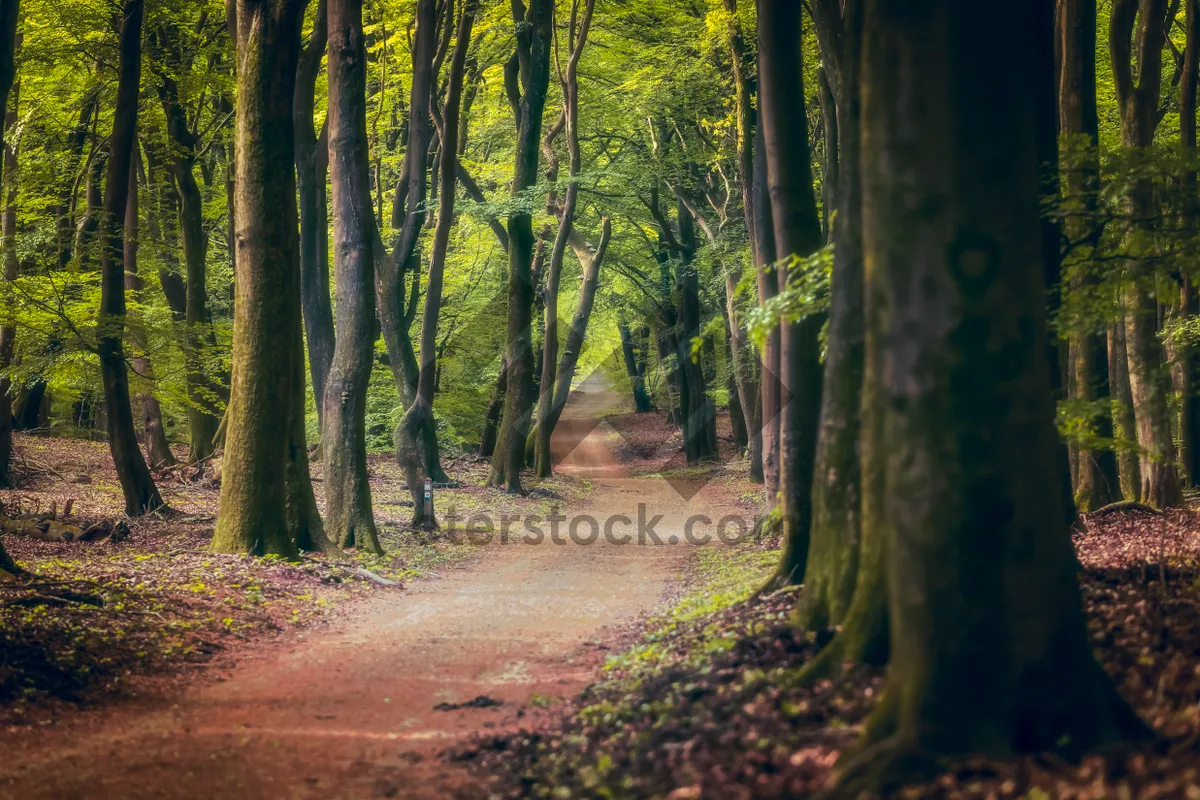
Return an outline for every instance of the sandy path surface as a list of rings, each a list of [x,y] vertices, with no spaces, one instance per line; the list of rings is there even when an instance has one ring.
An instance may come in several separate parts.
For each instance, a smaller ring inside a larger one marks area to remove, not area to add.
[[[400,593],[377,598],[352,617],[283,647],[252,648],[230,671],[200,678],[180,696],[67,715],[48,728],[0,737],[0,798],[425,798],[485,796],[464,773],[437,760],[435,754],[463,736],[530,725],[546,699],[569,696],[593,680],[609,649],[621,640],[621,628],[663,607],[691,547],[682,544],[684,519],[701,511],[713,515],[715,500],[706,490],[686,502],[663,480],[631,478],[603,441],[609,428],[593,423],[617,398],[594,385],[573,396],[553,441],[560,468],[593,478],[596,487],[583,502],[563,509],[582,541],[592,532],[586,514],[601,526],[616,514],[630,519],[612,530],[633,536],[630,544],[578,544],[569,537],[569,523],[560,523],[562,545],[545,538],[536,546],[522,542],[523,523],[515,524],[508,544],[489,543],[469,565]],[[664,545],[637,545],[639,503],[647,517],[663,516],[654,528]],[[496,706],[444,711],[434,705],[464,703],[481,695],[501,702]]]

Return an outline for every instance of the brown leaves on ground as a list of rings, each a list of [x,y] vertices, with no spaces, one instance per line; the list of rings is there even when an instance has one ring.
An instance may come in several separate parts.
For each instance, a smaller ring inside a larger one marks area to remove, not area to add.
[[[449,754],[472,765],[492,782],[491,791],[503,798],[669,798],[675,800],[806,797],[826,786],[840,752],[855,741],[882,685],[881,672],[860,667],[810,688],[796,682],[798,671],[818,649],[811,635],[798,634],[788,619],[794,598],[778,594],[729,607],[657,632],[634,653],[654,652],[652,662],[640,668],[626,658],[613,677],[589,688],[554,728],[483,740]],[[1075,536],[1089,630],[1098,658],[1124,695],[1163,738],[1155,747],[1088,757],[1074,764],[1049,755],[1032,755],[1009,762],[948,763],[945,775],[928,785],[910,787],[900,796],[918,798],[1015,798],[1077,800],[1088,798],[1200,798],[1200,514],[1174,510],[1162,516],[1133,511],[1090,518]]]

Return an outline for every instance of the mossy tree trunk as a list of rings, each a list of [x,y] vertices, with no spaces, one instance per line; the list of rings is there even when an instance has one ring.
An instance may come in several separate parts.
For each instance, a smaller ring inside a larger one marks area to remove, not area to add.
[[[779,330],[776,326],[767,335],[760,352],[760,376],[759,380],[760,416],[765,511],[772,512],[776,507],[779,488],[779,419],[780,401]],[[776,256],[769,190],[767,184],[767,168],[760,108],[753,157],[753,228],[755,233],[753,242],[757,292],[760,306],[778,294],[778,282],[773,266]]]
[[[822,246],[823,239],[814,190],[808,148],[796,148],[793,143],[809,141],[802,80],[801,7],[787,0],[759,0],[759,76],[761,120],[773,228],[781,281],[787,281],[783,259],[808,257]],[[780,564],[770,586],[803,582],[809,546],[812,486],[822,383],[819,337],[824,315],[810,314],[798,320],[780,323],[780,489],[784,538]]]
[[[327,510],[326,529],[338,545],[381,553],[372,508],[366,459],[365,428],[366,393],[372,367],[375,332],[375,299],[373,281],[377,242],[367,156],[365,51],[361,0],[333,0],[328,3],[329,49],[329,132],[334,227],[336,303],[336,341],[323,404],[322,443]]]
[[[532,318],[533,288],[532,266],[534,241],[531,213],[518,205],[508,216],[509,249],[507,330],[505,351],[506,389],[502,415],[487,484],[512,492],[521,492],[520,471],[525,462],[527,441],[532,417],[533,381]],[[521,17],[521,3],[513,3],[513,21],[517,28],[516,75],[505,79],[517,123],[517,144],[511,194],[515,199],[537,182],[541,132],[548,88],[553,32],[552,28],[553,0],[531,0]]]
[[[236,296],[234,305],[233,366],[218,520],[212,546],[215,551],[296,557],[297,543],[292,539],[298,528],[293,510],[290,473],[294,474],[295,410],[303,401],[303,356],[299,346],[301,325],[299,249],[294,170],[293,90],[300,44],[299,29],[304,0],[238,0],[235,25],[238,48],[235,206]]]
[[[1039,212],[1038,109],[1027,88],[1051,79],[1037,57],[1013,62],[1011,52],[1036,53],[1053,20],[1050,0],[973,6],[938,0],[918,14],[891,0],[867,0],[864,15],[862,155],[867,305],[867,484],[881,506],[864,524],[881,528],[887,543],[892,650],[884,698],[868,724],[861,754],[842,765],[842,791],[887,791],[947,758],[1044,750],[1076,752],[1148,733],[1118,695],[1090,652],[1059,478],[1060,463],[1045,343],[1044,283]]]
[[[802,619],[806,628],[821,629],[840,626],[851,604],[859,565],[862,497],[860,454],[859,450],[861,395],[864,366],[864,312],[859,159],[859,123],[860,119],[859,62],[862,21],[857,0],[841,3],[819,0],[813,6],[825,71],[839,122],[837,208],[832,234],[835,245],[827,351],[812,497],[813,515]]]
[[[126,515],[138,516],[164,506],[136,439],[123,344],[126,310],[123,241],[133,147],[135,143],[141,68],[141,41],[144,10],[143,0],[125,0],[122,16],[117,96],[109,148],[100,234],[101,250],[101,295],[97,326],[97,336],[103,386],[107,407],[107,429],[110,449],[124,497]]]

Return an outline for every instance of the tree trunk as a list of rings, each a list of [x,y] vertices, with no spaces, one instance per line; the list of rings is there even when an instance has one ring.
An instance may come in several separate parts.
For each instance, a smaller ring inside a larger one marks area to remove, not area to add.
[[[1107,357],[1108,361],[1109,392],[1114,401],[1113,423],[1117,440],[1117,452],[1118,476],[1121,494],[1125,498],[1133,500],[1140,496],[1141,486],[1140,462],[1137,450],[1137,429],[1129,373],[1124,320],[1119,320],[1109,327],[1107,339],[1108,347]]]
[[[382,554],[373,517],[366,459],[365,428],[366,393],[373,362],[375,299],[373,284],[376,234],[368,172],[365,98],[366,82],[361,0],[333,0],[328,4],[329,36],[329,134],[334,226],[337,337],[323,404],[322,443],[327,510],[326,529],[338,545]]]
[[[101,298],[97,322],[99,355],[107,410],[107,432],[115,469],[124,495],[126,515],[137,516],[159,509],[163,503],[138,445],[130,400],[128,376],[122,340],[125,324],[126,309],[123,261],[123,235],[137,120],[140,73],[143,0],[125,0],[122,17],[117,94],[106,175],[101,232]]]
[[[520,470],[523,466],[532,410],[533,357],[531,333],[533,290],[531,265],[534,242],[531,213],[518,205],[508,216],[509,256],[508,283],[508,315],[506,341],[507,387],[498,439],[487,484],[512,492],[521,492]],[[516,199],[537,181],[540,138],[548,85],[551,53],[553,0],[530,0],[524,18],[518,18],[520,3],[513,3],[514,22],[517,26],[517,56],[522,94],[517,105],[517,144],[511,194]]]
[[[420,340],[420,372],[416,394],[398,427],[397,438],[397,457],[404,471],[413,504],[412,525],[437,526],[434,517],[426,518],[422,478],[435,479],[424,467],[421,451],[426,445],[419,432],[434,425],[433,410],[436,371],[438,318],[441,310],[444,270],[454,216],[458,133],[462,90],[466,60],[478,0],[467,0],[459,17],[449,75],[441,129],[439,207],[426,290]]]
[[[215,551],[296,557],[298,543],[292,540],[299,527],[294,499],[298,491],[294,478],[296,410],[303,398],[303,355],[299,348],[301,325],[298,225],[295,196],[293,102],[303,0],[238,0],[234,26],[238,45],[235,210],[236,269],[231,393],[227,415],[219,514],[212,545]]]
[[[1093,217],[1098,205],[1100,182],[1099,153],[1099,126],[1096,95],[1096,34],[1097,16],[1095,0],[1061,0],[1057,8],[1059,128],[1064,148],[1065,217],[1063,230],[1080,255],[1066,263],[1070,285],[1077,290],[1094,292],[1100,281],[1096,265],[1090,258],[1098,242],[1100,230]],[[1069,319],[1073,396],[1082,402],[1097,403],[1108,398],[1106,338],[1091,319]],[[1075,503],[1082,512],[1093,511],[1117,499],[1119,492],[1115,454],[1112,449],[1079,447],[1075,471]],[[1102,439],[1112,439],[1112,414],[1102,409],[1091,421],[1093,432]]]
[[[18,118],[19,82],[15,82],[15,54],[20,48],[21,37],[16,32],[19,14],[15,1],[0,11],[0,153],[3,158],[0,185],[4,194],[3,218],[0,229],[4,279],[10,285],[19,275],[19,261],[16,251],[16,231],[18,172],[18,143],[10,138]],[[11,383],[6,371],[12,366],[15,343],[16,327],[11,323],[0,326],[0,383],[0,488],[12,488],[11,473],[13,423]],[[0,545],[0,571],[10,571],[11,563]],[[13,312],[9,287],[5,287],[6,317]]]
[[[759,0],[760,105],[776,252],[804,259],[822,246],[822,237],[807,148],[794,148],[793,143],[808,141],[800,46],[801,34],[801,8],[786,0]],[[780,424],[780,491],[783,507],[783,552],[772,586],[803,582],[809,546],[813,476],[821,398],[821,373],[819,335],[825,319],[814,313],[794,322],[781,323],[780,352],[781,419]],[[786,281],[785,269],[779,266],[780,281]]]
[[[302,304],[314,398],[319,421],[322,417],[324,391],[334,348],[334,326],[329,287],[328,242],[328,215],[326,196],[329,151],[327,121],[319,136],[314,129],[316,83],[327,40],[326,1],[319,0],[311,39],[301,54],[297,71],[294,110],[297,182],[299,200]]]
[[[179,219],[185,266],[184,352],[186,365],[187,411],[189,434],[189,463],[208,458],[213,453],[213,440],[219,421],[215,408],[219,398],[219,391],[207,353],[215,343],[207,301],[207,234],[204,229],[204,200],[194,173],[197,157],[197,137],[189,127],[186,112],[180,101],[176,77],[189,66],[179,56],[178,29],[166,24],[161,35],[166,69],[159,86],[159,94],[167,124],[171,155],[170,166],[179,194]]]
[[[827,351],[812,500],[813,516],[803,612],[805,626],[816,631],[841,625],[851,605],[859,566],[862,496],[860,453],[862,389],[864,365],[864,313],[859,129],[861,113],[859,66],[862,21],[859,3],[855,0],[840,7],[826,0],[813,5],[813,14],[836,35],[818,38],[822,46],[834,48],[822,56],[830,83],[839,87],[836,112],[839,122],[838,205],[832,233],[835,244]]]
[[[760,354],[760,426],[761,430],[765,511],[770,513],[777,507],[779,487],[779,426],[780,396],[779,327],[774,327],[768,333]],[[776,256],[771,205],[767,179],[767,167],[760,110],[760,123],[757,127],[756,142],[753,157],[754,231],[754,253],[759,305],[765,304],[778,293],[778,285],[773,266]]]
[[[864,522],[882,527],[888,542],[892,651],[884,698],[867,726],[862,754],[844,765],[839,790],[887,793],[946,757],[1052,750],[1076,752],[1149,733],[1117,693],[1091,654],[1075,576],[1077,567],[1066,525],[1046,533],[1064,518],[1045,339],[1036,102],[1027,89],[1049,79],[1032,58],[1013,63],[1007,54],[1036,52],[1037,23],[1051,25],[1049,0],[976,7],[940,0],[918,15],[885,0],[869,0],[865,9],[863,135],[864,247],[868,265],[867,368],[873,388],[866,410],[871,457],[885,460],[866,469],[869,479],[880,477],[881,515]],[[1005,148],[1005,158],[988,158],[992,146]]]
[[[1169,399],[1169,375],[1164,367],[1166,356],[1157,334],[1157,304],[1148,286],[1158,279],[1154,269],[1136,262],[1130,271],[1124,297],[1126,305],[1125,337],[1130,385],[1141,453],[1139,499],[1163,507],[1178,505],[1182,501],[1170,422]],[[1168,21],[1166,17],[1167,0],[1115,0],[1112,9],[1110,48],[1119,108],[1123,143],[1128,147],[1143,150],[1151,146],[1158,121],[1162,55]],[[1136,228],[1153,228],[1154,190],[1149,178],[1136,180],[1130,192],[1130,208]],[[1136,50],[1139,77],[1134,83],[1132,46],[1135,16],[1138,20]]]
[[[156,469],[176,464],[176,460],[165,435],[160,405],[153,392],[154,372],[147,351],[147,338],[140,320],[129,320],[129,330],[136,351],[132,359],[134,372],[150,384],[138,397],[142,412],[142,424],[143,440],[149,465]],[[135,141],[130,173],[124,232],[124,249],[125,289],[141,302],[145,284],[138,273],[138,251],[140,243],[139,206],[139,173],[140,155]]]
[[[1200,441],[1196,423],[1200,416],[1200,398],[1197,394],[1200,363],[1195,346],[1183,347],[1173,346],[1170,354],[1175,362],[1173,371],[1178,377],[1178,392],[1180,399],[1178,434],[1180,442],[1180,459],[1190,485],[1195,486],[1200,482]],[[1180,138],[1189,164],[1194,164],[1197,147],[1197,88],[1200,81],[1200,7],[1195,0],[1185,2],[1185,47],[1180,86]],[[1200,200],[1197,196],[1197,170],[1189,165],[1182,178],[1183,190],[1182,228],[1193,235],[1200,226]],[[1182,281],[1178,313],[1182,318],[1194,314],[1192,279],[1185,274]]]
[[[627,323],[619,322],[618,327],[622,348],[623,359],[630,382],[636,413],[646,413],[652,410],[652,405],[645,386],[643,362],[639,361],[635,348],[631,332]]]

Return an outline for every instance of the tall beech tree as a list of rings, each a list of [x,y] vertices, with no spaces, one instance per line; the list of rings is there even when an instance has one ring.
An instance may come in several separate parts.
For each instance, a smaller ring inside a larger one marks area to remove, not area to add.
[[[328,173],[328,120],[318,133],[314,128],[317,80],[327,41],[327,0],[319,0],[309,41],[303,49],[298,60],[294,105],[295,148],[301,243],[301,286],[304,322],[314,397],[319,419],[323,408],[324,390],[334,350],[334,321],[329,289],[327,181]]]
[[[328,21],[329,142],[334,226],[335,305],[336,339],[323,402],[322,442],[328,535],[340,546],[381,553],[372,508],[366,461],[365,421],[366,391],[372,365],[375,334],[374,274],[377,238],[369,177],[365,97],[366,87],[366,63],[361,0],[330,0],[327,5]]]
[[[1037,59],[1010,60],[1007,53],[1036,51],[1041,27],[1053,24],[1049,0],[973,6],[939,0],[914,13],[909,5],[888,0],[867,0],[864,7],[862,160],[867,311],[865,473],[880,506],[864,516],[864,526],[880,526],[887,542],[892,651],[883,699],[867,726],[860,755],[843,764],[840,789],[883,791],[946,758],[1043,750],[1078,752],[1147,734],[1147,730],[1123,701],[1090,653],[1064,511],[1045,342],[1037,99],[1027,88],[1050,79]]]
[[[1158,269],[1139,261],[1131,267],[1124,296],[1125,310],[1125,345],[1133,409],[1137,427],[1137,441],[1141,448],[1139,499],[1161,507],[1176,505],[1182,500],[1169,410],[1170,374],[1163,367],[1167,357],[1157,333],[1157,306],[1153,291]],[[1122,140],[1127,147],[1143,152],[1152,145],[1159,118],[1159,100],[1162,78],[1162,53],[1169,21],[1167,0],[1113,0],[1111,16],[1109,46],[1120,115]],[[1136,179],[1128,198],[1134,232],[1154,227],[1154,187],[1149,179]],[[1137,79],[1133,78],[1135,52],[1137,61]]]
[[[567,26],[567,55],[565,67],[559,62],[559,78],[563,102],[562,120],[568,153],[569,180],[559,215],[559,225],[551,250],[543,294],[545,298],[542,363],[534,438],[535,475],[545,478],[551,474],[550,453],[550,439],[566,399],[566,393],[557,398],[556,384],[560,369],[558,362],[558,307],[560,280],[565,254],[573,233],[579,192],[577,177],[583,165],[579,140],[579,101],[578,72],[579,62],[588,38],[596,0],[573,0]],[[596,276],[592,277],[590,293],[581,294],[580,307],[590,309],[595,292]],[[598,275],[598,268],[603,258],[591,259]],[[586,326],[586,317],[581,321]]]
[[[101,295],[97,326],[97,341],[107,412],[107,430],[111,454],[124,497],[126,515],[137,517],[164,505],[138,444],[132,411],[123,341],[126,311],[124,260],[124,228],[136,132],[141,68],[141,43],[144,12],[143,0],[125,0],[122,11],[117,91],[106,171],[102,219],[99,226],[101,247]]]
[[[237,0],[235,25],[238,51],[235,206],[236,282],[232,378],[218,520],[212,546],[215,551],[296,556],[298,527],[294,498],[298,490],[289,488],[289,477],[295,479],[295,430],[304,393],[298,226],[295,191],[293,102],[304,0]]]
[[[1097,219],[1100,177],[1099,122],[1096,96],[1096,44],[1097,16],[1095,0],[1061,0],[1056,11],[1059,63],[1058,107],[1060,136],[1063,144],[1064,234],[1071,248],[1066,265],[1068,284],[1085,299],[1098,291],[1099,278],[1092,257],[1102,231]],[[1106,332],[1085,314],[1071,314],[1067,307],[1072,397],[1091,403],[1109,398],[1108,346]],[[1079,447],[1074,478],[1075,501],[1081,511],[1094,511],[1121,496],[1116,456],[1112,449]],[[1096,436],[1110,441],[1113,436],[1113,419],[1111,410],[1101,408],[1090,421]]]
[[[424,519],[423,477],[434,478],[426,472],[421,451],[426,444],[420,432],[432,425],[438,342],[438,321],[441,310],[445,265],[451,230],[454,222],[455,192],[457,180],[457,145],[464,74],[478,0],[466,0],[458,19],[440,128],[439,205],[426,288],[420,339],[420,373],[416,393],[397,430],[397,456],[403,469],[413,502],[413,526]],[[451,14],[453,9],[448,5],[446,13]]]
[[[16,144],[9,140],[9,130],[15,120],[16,97],[12,97],[12,109],[8,106],[16,72],[17,31],[19,23],[19,3],[15,0],[0,0],[0,158],[4,159],[0,174],[0,191],[5,199],[3,226],[3,266],[5,280],[10,282],[16,278],[16,271],[19,265],[14,252],[15,210],[10,210],[15,193],[16,169]],[[11,484],[10,471],[12,452],[13,415],[12,411],[11,382],[6,374],[0,381],[0,488],[8,488]],[[0,331],[0,369],[7,370],[11,363],[16,328],[6,320]],[[21,572],[0,544],[0,572],[15,574]]]
[[[759,97],[774,243],[779,258],[775,265],[781,289],[786,285],[789,259],[802,259],[819,250],[823,242],[807,148],[796,148],[793,143],[808,141],[801,57],[801,8],[788,0],[759,0]],[[771,586],[803,582],[808,551],[811,520],[811,492],[821,394],[820,331],[824,323],[823,314],[809,314],[798,320],[783,320],[780,336],[780,482],[784,542],[780,564]]]
[[[508,312],[505,354],[506,389],[501,422],[488,480],[489,484],[513,493],[521,490],[520,472],[524,463],[532,410],[533,351],[532,346],[532,309],[534,289],[532,274],[534,239],[531,210],[526,207],[522,194],[537,182],[542,122],[548,92],[554,0],[529,0],[528,8],[519,0],[512,0],[512,13],[516,34],[515,66],[506,68],[505,85],[517,124],[517,143],[511,193],[515,202],[508,216]]]

